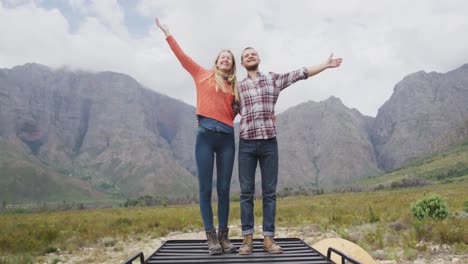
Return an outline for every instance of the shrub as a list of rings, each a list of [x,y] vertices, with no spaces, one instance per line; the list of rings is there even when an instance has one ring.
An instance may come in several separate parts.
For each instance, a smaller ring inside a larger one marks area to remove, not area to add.
[[[381,228],[377,227],[375,230],[371,230],[364,236],[364,240],[375,248],[375,249],[384,247],[384,232]]]
[[[454,218],[450,218],[446,220],[438,222],[434,226],[434,240],[441,244],[447,244],[466,243],[468,242],[468,238],[466,234],[465,227],[466,223],[464,219]]]
[[[128,226],[132,225],[132,220],[128,219],[130,218],[121,217],[119,218],[112,223],[112,226],[115,227],[124,226]]]
[[[238,194],[233,194],[232,196],[231,194],[230,200],[233,202],[240,202],[240,195]]]
[[[425,180],[421,179],[417,177],[412,177],[408,178],[405,178],[398,182],[392,182],[391,184],[391,188],[395,189],[396,188],[406,188],[419,187],[424,186],[431,185],[431,183]]]
[[[369,221],[370,223],[374,223],[379,221],[379,217],[375,214],[371,206],[369,204]]]
[[[429,241],[433,239],[433,223],[430,221],[415,221],[412,223],[413,229],[414,227],[415,236],[418,241]]]
[[[55,253],[58,251],[58,248],[52,245],[48,245],[46,249],[45,248],[45,252],[46,254]]]
[[[32,256],[28,255],[20,255],[18,256],[12,256],[0,257],[0,264],[30,264],[34,263],[34,259]]]
[[[116,244],[114,238],[110,237],[105,237],[101,239],[102,244],[106,247],[111,247],[115,245]]]
[[[397,221],[392,222],[388,224],[388,228],[393,229],[391,230],[399,231],[403,230],[407,228],[404,222],[402,221],[397,220]]]
[[[50,263],[53,264],[55,264],[62,263],[62,259],[58,257],[56,257],[52,259]]]
[[[430,195],[421,199],[416,202],[411,204],[410,208],[413,214],[418,220],[422,220],[427,218],[431,218],[435,220],[440,220],[445,219],[448,215],[448,209],[446,203],[444,199],[438,195]]]

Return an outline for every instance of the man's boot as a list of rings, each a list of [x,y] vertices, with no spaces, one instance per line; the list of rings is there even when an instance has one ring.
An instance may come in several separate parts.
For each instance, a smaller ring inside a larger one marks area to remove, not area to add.
[[[272,236],[265,236],[264,238],[263,245],[263,250],[273,254],[279,254],[283,253],[283,249],[275,243],[275,242]]]
[[[222,254],[222,250],[219,242],[217,237],[216,230],[208,230],[207,232],[206,230],[207,241],[209,253],[211,255],[217,255]]]
[[[238,251],[240,255],[247,255],[252,254],[253,250],[253,234],[249,234],[247,235],[243,235],[243,242],[242,246]]]
[[[237,252],[237,248],[231,243],[228,237],[229,230],[227,227],[226,229],[222,229],[218,230],[218,239],[223,252],[228,253],[233,253]]]

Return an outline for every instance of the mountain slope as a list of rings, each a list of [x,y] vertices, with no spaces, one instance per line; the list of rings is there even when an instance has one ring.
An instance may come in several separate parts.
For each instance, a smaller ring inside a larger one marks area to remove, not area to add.
[[[191,156],[182,150],[193,145],[192,141],[186,139],[185,132],[179,127],[190,127],[184,123],[190,123],[193,128],[194,109],[176,100],[168,98],[145,89],[133,79],[125,75],[107,72],[98,73],[72,72],[64,70],[53,71],[46,67],[34,63],[0,71],[0,106],[1,140],[17,147],[17,151],[28,153],[42,163],[75,178],[85,179],[95,186],[106,187],[106,191],[121,193],[128,196],[147,194],[173,196],[176,190],[191,195],[196,193],[196,180],[190,172],[194,170],[189,163]],[[180,163],[174,154],[173,149],[180,149],[178,156]]]
[[[332,97],[325,101],[317,103],[311,102],[302,104],[289,110],[278,116],[277,128],[280,153],[280,186],[303,186],[328,187],[360,178],[379,173],[373,147],[368,132],[368,124],[365,117],[356,110],[348,109],[338,98]]]
[[[372,136],[376,150],[379,167],[385,170],[395,169],[405,164],[409,160],[430,150],[433,142],[451,129],[468,120],[468,63],[458,69],[444,74],[432,72],[431,73],[421,72],[410,74],[395,86],[393,95],[379,110],[373,129]]]
[[[127,75],[110,72],[75,72],[64,69],[53,70],[43,65],[28,64],[10,69],[0,69],[0,189],[0,199],[23,200],[80,199],[84,198],[97,199],[112,196],[135,197],[146,195],[193,199],[198,193],[194,152],[196,130],[195,123],[195,108],[184,103],[142,87],[137,81]],[[376,118],[364,116],[355,109],[349,109],[337,98],[332,97],[325,101],[304,103],[294,107],[277,116],[277,126],[280,156],[279,181],[278,190],[285,188],[329,188],[388,171],[425,156],[445,150],[449,146],[465,140],[468,134],[468,64],[458,69],[445,74],[419,72],[408,76],[396,85],[394,94],[380,109]],[[232,184],[233,193],[238,192],[239,187],[236,162]],[[257,191],[261,191],[259,174],[257,179]]]
[[[413,161],[405,166],[381,175],[357,181],[353,184],[365,189],[375,189],[401,187],[416,187],[421,185],[443,183],[468,181],[468,139],[446,148],[443,152],[430,154]]]
[[[96,200],[111,198],[110,195],[97,191],[88,183],[82,180],[67,176],[60,172],[46,166],[36,160],[32,159],[25,155],[17,152],[14,146],[10,146],[0,141],[0,146],[2,150],[0,153],[0,185],[1,201],[8,203],[18,203],[32,201],[60,201],[64,200],[69,201]]]

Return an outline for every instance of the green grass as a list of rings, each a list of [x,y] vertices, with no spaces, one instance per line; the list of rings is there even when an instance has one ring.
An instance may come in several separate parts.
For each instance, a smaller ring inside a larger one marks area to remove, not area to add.
[[[150,234],[155,237],[163,236],[173,231],[188,231],[202,227],[199,217],[198,206],[183,206],[166,208],[160,207],[107,209],[57,212],[22,214],[6,214],[0,215],[0,255],[12,255],[23,254],[40,255],[49,251],[51,246],[65,250],[73,251],[81,247],[93,245],[106,237],[116,238],[124,240],[131,237],[142,234]]]
[[[356,243],[379,259],[413,260],[420,254],[432,254],[427,243],[448,244],[455,253],[463,255],[468,254],[468,162],[468,143],[466,142],[443,153],[432,155],[384,175],[359,181],[356,185],[368,190],[355,193],[344,193],[278,198],[277,207],[277,227],[299,230],[298,236],[304,239],[311,238],[315,240],[320,239],[322,234],[331,232]],[[0,213],[0,264],[25,263],[34,263],[34,258],[59,249],[72,253],[82,247],[93,247],[100,244],[111,245],[119,241],[129,244],[131,239],[146,236],[157,238],[174,231],[189,232],[203,229],[198,205],[186,205],[182,206],[104,209],[33,213]],[[419,221],[411,215],[410,204],[429,194],[441,195],[447,202],[449,216],[442,221],[429,220]],[[433,184],[428,186],[402,189],[391,189],[392,183],[398,182],[415,177]],[[230,223],[240,224],[239,202],[234,200],[231,204]],[[255,203],[255,223],[259,226],[262,222],[262,202],[258,199]],[[27,167],[22,169],[26,171],[14,171],[17,175],[32,174]],[[11,160],[12,156],[4,151],[0,156]],[[57,181],[56,190],[62,190],[63,186]],[[24,181],[34,183],[37,179],[29,181],[23,176]],[[379,186],[385,186],[382,190],[374,191]]]
[[[353,193],[331,194],[301,197],[289,197],[277,200],[277,226],[305,230],[301,235],[303,239],[314,235],[310,229],[320,233],[333,232],[360,245],[370,253],[380,249],[390,253],[401,249],[405,251],[408,258],[412,258],[419,249],[415,246],[422,240],[442,244],[450,244],[463,254],[467,254],[468,237],[464,230],[468,230],[468,218],[463,214],[464,204],[467,198],[468,180],[460,183],[441,184],[417,188]],[[104,209],[58,212],[11,214],[0,214],[0,255],[7,256],[12,259],[16,256],[39,256],[58,248],[64,251],[72,252],[82,247],[91,247],[107,241],[128,241],[132,238],[140,236],[160,237],[174,231],[189,232],[196,230],[203,230],[198,205],[187,205],[183,206],[132,208]],[[410,204],[426,194],[438,194],[446,199],[449,210],[449,217],[442,221],[417,221],[411,216]],[[240,223],[239,202],[231,202],[230,223]],[[262,221],[261,200],[255,202],[255,221],[258,226]]]
[[[8,203],[17,203],[35,201],[62,201],[60,200],[72,201],[101,198],[102,199],[106,198],[111,195],[99,193],[70,177],[63,176],[57,173],[51,172],[41,168],[30,166],[26,167],[14,168],[6,166],[4,167],[0,166],[0,189],[2,200]]]
[[[457,146],[453,147],[446,151],[441,153],[431,155],[395,170],[385,174],[355,182],[354,185],[369,189],[375,188],[379,186],[389,188],[392,183],[396,183],[406,179],[415,178],[434,184],[455,182],[468,180],[468,139],[466,141]]]
[[[98,192],[86,185],[86,184],[64,174],[59,169],[51,167],[24,153],[20,153],[14,146],[0,139],[0,177],[0,192],[1,202],[14,203],[22,203],[34,201],[60,201],[64,200],[69,201],[96,199],[105,199],[110,197],[110,195]]]

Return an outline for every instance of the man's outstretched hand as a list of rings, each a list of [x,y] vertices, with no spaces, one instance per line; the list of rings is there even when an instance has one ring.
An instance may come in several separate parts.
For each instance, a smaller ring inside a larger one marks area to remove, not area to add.
[[[340,66],[342,62],[342,58],[340,58],[334,59],[333,56],[333,52],[328,59],[327,62],[327,66],[330,68],[335,68]]]

